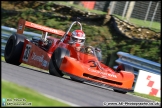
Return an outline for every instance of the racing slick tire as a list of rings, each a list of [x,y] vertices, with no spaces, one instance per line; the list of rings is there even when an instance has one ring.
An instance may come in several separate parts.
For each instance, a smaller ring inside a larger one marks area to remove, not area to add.
[[[127,65],[121,64],[117,67],[116,72],[120,72],[121,70],[126,71],[128,71],[134,73],[134,71],[133,67]],[[126,94],[127,92],[126,91],[116,90],[118,89],[113,89],[114,91],[119,93]]]
[[[114,91],[119,93],[126,94],[127,92],[126,91],[116,90],[118,89],[113,89]]]
[[[8,40],[5,47],[4,56],[6,62],[14,65],[18,65],[17,66],[21,64],[20,62],[19,62],[23,47],[24,43],[24,39],[26,39],[26,38],[25,36],[20,34],[15,33],[11,35]]]
[[[58,77],[62,77],[64,75],[60,69],[59,69],[61,64],[64,57],[65,56],[70,56],[70,53],[67,49],[59,47],[53,52],[49,65],[49,72],[50,74]]]
[[[57,72],[53,63],[52,59],[50,59],[49,66],[49,73],[52,75],[57,76],[56,73]]]

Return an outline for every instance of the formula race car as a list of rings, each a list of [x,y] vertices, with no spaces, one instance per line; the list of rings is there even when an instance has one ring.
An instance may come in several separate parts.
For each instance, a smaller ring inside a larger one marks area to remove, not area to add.
[[[122,64],[118,66],[116,70],[109,67],[101,62],[101,56],[102,58],[101,50],[92,46],[82,46],[81,50],[80,51],[76,51],[74,47],[75,46],[81,46],[79,45],[81,44],[70,41],[71,32],[70,31],[74,24],[76,24],[80,26],[80,30],[82,30],[82,26],[80,22],[77,20],[73,22],[72,23],[66,32],[44,26],[20,19],[18,23],[18,25],[17,32],[12,34],[9,38],[6,45],[4,54],[5,60],[8,63],[15,65],[19,65],[23,63],[39,68],[46,70],[49,70],[49,74],[59,77],[63,77],[63,75],[67,75],[70,76],[71,80],[82,82],[89,82],[111,88],[116,92],[124,93],[124,94],[128,92],[133,92],[132,87],[134,80],[133,68],[129,66],[125,65]],[[35,37],[29,40],[26,36],[22,35],[24,30],[26,26],[27,27],[35,29],[42,31],[42,36],[41,38]],[[62,36],[59,38],[57,38],[53,36],[48,36],[48,32],[57,36]]]

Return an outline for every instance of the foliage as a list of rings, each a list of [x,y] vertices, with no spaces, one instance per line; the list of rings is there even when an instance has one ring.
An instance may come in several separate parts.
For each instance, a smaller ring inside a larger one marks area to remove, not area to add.
[[[89,24],[89,22],[83,22],[82,24],[84,32],[85,32],[86,36],[86,44],[101,48],[103,57],[103,60],[106,65],[109,65],[114,66],[115,64],[115,60],[118,58],[116,54],[119,51],[127,52],[128,53],[156,62],[161,63],[161,40],[153,41],[147,41],[145,40],[141,41],[129,39],[128,37],[124,37],[116,32],[112,27],[112,25],[110,24],[102,26],[92,25],[94,24]],[[14,14],[9,14],[6,12],[2,12],[2,25],[10,27],[17,28],[18,19],[21,17],[29,21],[46,26],[53,28],[58,29],[65,31],[67,30],[70,25],[72,21],[68,19],[61,19],[60,17],[56,17],[59,13],[54,12],[51,10],[53,3],[54,2],[50,2],[42,4],[43,5],[37,4],[36,7],[33,1],[33,5],[34,9],[29,8],[30,6],[27,8],[26,6],[26,11],[19,12]],[[25,31],[29,31],[37,33],[41,33],[42,32],[32,29],[26,28]],[[75,28],[78,26],[74,26],[71,31],[79,28]],[[39,11],[37,10],[42,10],[40,9],[44,9],[44,11]]]

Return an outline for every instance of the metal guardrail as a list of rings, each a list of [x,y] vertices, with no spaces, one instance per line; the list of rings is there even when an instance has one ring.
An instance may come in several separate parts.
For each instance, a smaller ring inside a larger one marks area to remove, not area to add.
[[[116,54],[120,57],[115,61],[119,64],[125,64],[133,67],[134,68],[134,72],[135,78],[133,87],[133,89],[136,82],[138,76],[139,70],[143,70],[149,72],[160,75],[161,73],[161,64],[145,59],[135,56],[132,55],[128,53],[123,52],[119,52]],[[18,30],[13,28],[2,26],[1,27],[1,55],[4,56],[4,51],[7,40],[12,34],[12,33],[17,31]],[[41,34],[39,34],[31,32],[24,31],[24,33],[23,34],[29,38],[34,37],[41,37]],[[114,66],[114,69],[118,68],[116,67],[118,66]]]
[[[161,74],[161,64],[151,61],[146,59],[131,55],[131,54],[123,52],[119,52],[116,54],[120,57],[116,60],[117,63],[124,64],[131,66],[137,69],[146,71],[156,74]]]
[[[146,59],[135,56],[128,53],[123,52],[119,51],[121,52],[117,52],[117,54],[119,57],[116,61],[116,63],[121,64],[123,64],[128,65],[133,67],[134,71],[135,78],[133,86],[134,89],[135,83],[136,83],[139,72],[139,70],[142,70],[152,73],[159,75],[161,74],[161,64],[156,62],[151,61]],[[115,69],[118,67],[116,66],[112,67]]]
[[[15,32],[17,32],[17,29],[4,26],[1,26],[1,56],[5,56],[4,55],[5,46],[9,37]],[[23,34],[29,38],[29,39],[33,37],[40,37],[43,35],[36,33],[24,31]]]

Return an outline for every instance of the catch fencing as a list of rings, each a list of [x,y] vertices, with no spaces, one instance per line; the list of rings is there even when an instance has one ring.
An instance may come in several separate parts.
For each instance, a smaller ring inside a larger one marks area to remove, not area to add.
[[[140,26],[142,25],[144,27],[153,28],[155,30],[160,31],[161,25],[161,1],[111,1],[109,6],[110,12],[110,14],[116,15],[120,16],[121,19],[129,22],[133,24],[138,25],[137,21],[141,23]]]
[[[117,52],[117,54],[119,57],[116,61],[116,63],[121,64],[123,64],[131,66],[134,68],[134,72],[135,78],[134,82],[133,87],[134,88],[139,72],[139,70],[142,70],[152,73],[159,75],[161,74],[161,64],[148,60],[135,56],[132,55],[128,53],[122,52]],[[5,45],[6,45],[8,39],[11,35],[13,32],[17,32],[17,29],[4,26],[1,26],[1,56],[4,56]],[[31,32],[24,31],[23,34],[29,38],[30,40],[33,37],[40,37],[43,35]],[[114,69],[118,68],[116,67],[118,66],[114,66]]]
[[[79,4],[79,5],[84,7],[86,11],[88,11],[88,7],[91,11],[92,9],[90,8],[92,3],[93,2],[95,2],[93,10],[98,10],[100,11],[107,12],[111,15],[117,15],[117,17],[121,18],[121,19],[126,21],[130,23],[138,26],[152,28],[152,29],[157,31],[160,32],[161,26],[161,1],[86,1],[85,0],[83,5],[82,1],[77,1],[76,3],[74,2],[68,2],[72,4]],[[67,2],[67,5],[71,5],[69,4]]]

